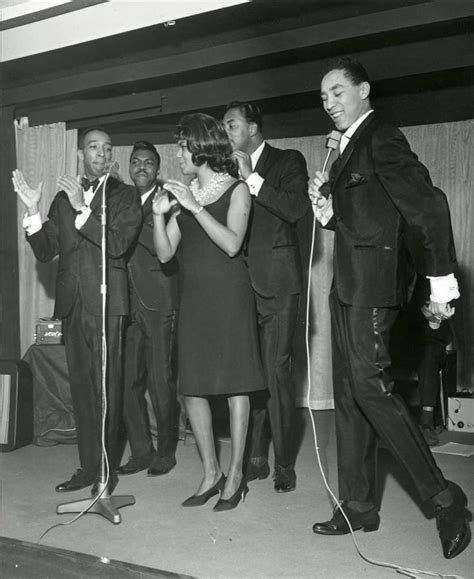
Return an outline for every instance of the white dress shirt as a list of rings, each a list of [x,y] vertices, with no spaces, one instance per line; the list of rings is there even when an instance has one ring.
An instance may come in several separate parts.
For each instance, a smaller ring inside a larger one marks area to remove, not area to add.
[[[264,180],[258,173],[254,171],[249,176],[246,180],[246,182],[249,188],[251,195],[257,196],[263,184]],[[265,144],[264,140],[259,147],[250,155],[252,167],[253,171],[254,170],[263,151]]]

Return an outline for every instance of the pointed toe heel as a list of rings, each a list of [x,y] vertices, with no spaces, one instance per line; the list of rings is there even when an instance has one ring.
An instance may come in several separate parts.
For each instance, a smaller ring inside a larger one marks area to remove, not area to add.
[[[205,504],[209,499],[221,492],[225,485],[226,477],[222,475],[216,484],[209,489],[203,493],[199,495],[194,495],[185,500],[182,504],[183,507],[192,507],[201,506]]]
[[[221,512],[231,510],[237,507],[240,501],[245,502],[245,498],[249,491],[246,480],[243,479],[236,492],[228,499],[224,499],[220,498],[212,510],[216,512]]]

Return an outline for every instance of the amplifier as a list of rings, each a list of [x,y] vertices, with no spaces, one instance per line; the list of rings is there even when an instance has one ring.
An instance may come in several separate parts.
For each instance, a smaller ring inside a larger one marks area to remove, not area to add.
[[[31,372],[28,364],[20,360],[0,360],[0,452],[7,452],[31,443],[33,439],[33,389]]]
[[[458,393],[457,395],[448,397],[448,430],[460,432],[474,432],[474,397],[472,393]]]
[[[41,318],[36,321],[35,332],[35,345],[50,344],[63,344],[62,323],[61,319],[47,318]]]

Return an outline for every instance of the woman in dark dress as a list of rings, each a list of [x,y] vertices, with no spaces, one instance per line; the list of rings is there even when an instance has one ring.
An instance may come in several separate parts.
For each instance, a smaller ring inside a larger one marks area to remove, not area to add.
[[[220,511],[235,508],[248,491],[242,470],[243,456],[249,420],[249,393],[264,388],[263,372],[260,362],[254,298],[247,269],[240,251],[246,234],[251,207],[250,194],[246,184],[236,179],[236,167],[231,158],[232,150],[223,126],[212,117],[198,113],[185,116],[177,127],[178,157],[183,175],[196,175],[189,187],[178,181],[168,180],[164,187],[171,195],[158,195],[153,202],[155,247],[161,263],[174,257],[179,244],[183,277],[178,332],[178,356],[179,386],[203,463],[204,477],[195,495],[184,501],[183,506],[200,506],[221,491],[221,496],[213,510]],[[208,396],[223,395],[228,397],[231,438],[231,457],[227,479],[223,474],[216,455],[211,412]]]

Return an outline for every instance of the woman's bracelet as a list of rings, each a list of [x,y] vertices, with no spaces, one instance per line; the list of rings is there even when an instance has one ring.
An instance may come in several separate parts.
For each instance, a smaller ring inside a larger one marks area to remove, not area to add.
[[[204,206],[200,206],[196,211],[193,211],[193,215],[196,217],[204,208]]]

